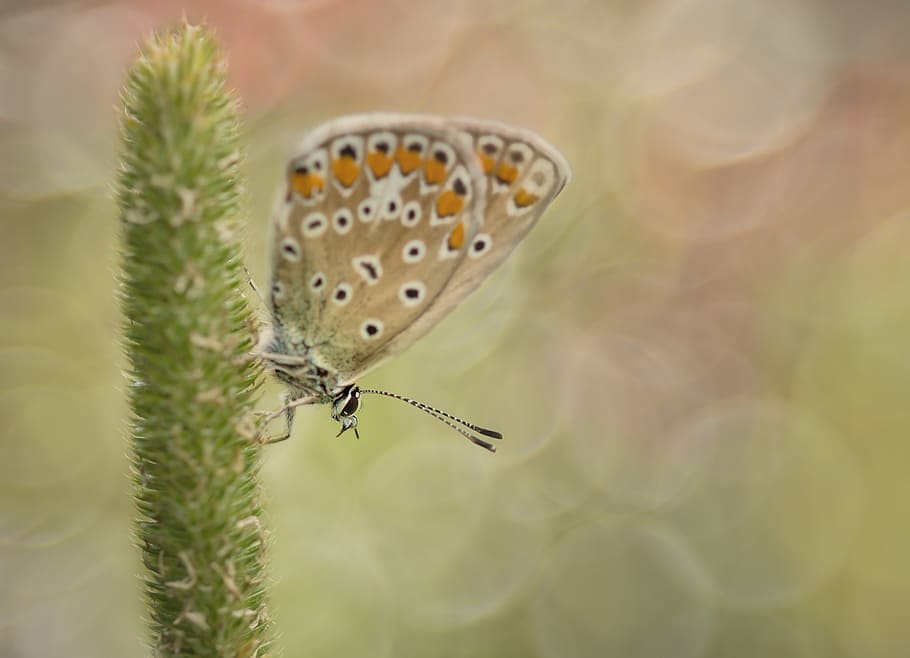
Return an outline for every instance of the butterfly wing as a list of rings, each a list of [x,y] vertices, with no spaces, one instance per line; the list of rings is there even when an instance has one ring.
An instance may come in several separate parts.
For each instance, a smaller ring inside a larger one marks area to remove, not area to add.
[[[546,209],[572,177],[569,166],[560,152],[536,133],[493,121],[464,118],[450,120],[469,141],[484,174],[485,202],[482,226],[472,238],[467,257],[461,261],[455,273],[427,311],[385,347],[390,353],[404,349],[434,326],[479,285],[501,264],[540,218]]]
[[[558,150],[535,133],[497,122],[462,118],[454,120],[469,138],[480,162],[486,179],[486,202],[482,229],[474,237],[467,257],[448,287],[434,305],[447,311],[480,285],[485,278],[505,260],[541,217],[545,210],[571,179],[569,164]]]
[[[275,334],[286,353],[303,354],[320,366],[337,374],[340,382],[349,382],[390,352],[388,346],[430,308],[463,261],[481,225],[487,184],[468,137],[454,125],[434,117],[375,114],[347,117],[322,125],[307,136],[287,166],[286,187],[276,205],[273,222],[271,302]]]

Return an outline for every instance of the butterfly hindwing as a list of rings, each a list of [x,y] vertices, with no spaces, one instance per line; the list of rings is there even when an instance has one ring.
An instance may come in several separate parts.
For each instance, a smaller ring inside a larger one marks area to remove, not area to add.
[[[481,226],[487,184],[468,137],[450,123],[438,118],[395,115],[364,115],[335,120],[315,130],[304,141],[287,166],[286,189],[279,200],[273,220],[271,303],[276,331],[290,350],[308,351],[320,366],[337,373],[341,382],[351,379],[375,365],[393,342],[431,308],[463,261]]]
[[[530,230],[570,179],[571,173],[567,162],[559,151],[535,133],[496,122],[464,118],[450,120],[468,139],[483,173],[486,199],[482,225],[472,239],[467,254],[445,288],[427,311],[385,347],[390,353],[404,349],[433,327],[478,286],[506,259],[518,243]]]
[[[465,262],[460,266],[455,279],[436,303],[448,310],[471,292],[510,255],[512,251],[538,221],[546,209],[568,182],[571,174],[568,164],[558,150],[535,133],[495,122],[470,119],[453,119],[455,123],[469,136],[487,181],[486,202],[482,228],[473,239]]]

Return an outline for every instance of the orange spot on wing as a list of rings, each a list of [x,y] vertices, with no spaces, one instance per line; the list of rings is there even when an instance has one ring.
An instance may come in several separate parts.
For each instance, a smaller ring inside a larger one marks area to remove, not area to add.
[[[396,160],[403,175],[408,175],[419,167],[422,159],[419,152],[408,150],[403,147],[399,147],[396,154]]]
[[[464,223],[460,223],[454,227],[448,238],[448,247],[452,250],[457,250],[463,245],[465,236]]]
[[[384,178],[389,172],[393,163],[392,158],[381,152],[375,151],[367,155],[367,163],[376,179]]]
[[[452,190],[445,190],[438,198],[436,204],[436,212],[439,217],[446,217],[454,215],[461,211],[464,206],[464,201]]]
[[[499,182],[510,185],[515,182],[518,174],[517,168],[504,162],[498,166],[495,177]]]
[[[484,173],[488,175],[493,171],[495,164],[494,158],[486,154],[481,152],[477,152],[477,155],[481,163],[482,167]]]
[[[528,207],[536,202],[539,198],[538,196],[528,191],[523,187],[516,192],[513,198],[516,206],[520,208]]]
[[[441,183],[445,179],[446,165],[433,158],[428,158],[424,164],[424,176],[427,184],[434,185]]]
[[[333,161],[332,167],[335,178],[346,188],[351,187],[359,174],[359,168],[354,158],[343,155]]]
[[[308,199],[316,192],[321,192],[324,188],[324,180],[321,176],[311,173],[293,172],[291,176],[291,184],[294,190],[303,197]]]

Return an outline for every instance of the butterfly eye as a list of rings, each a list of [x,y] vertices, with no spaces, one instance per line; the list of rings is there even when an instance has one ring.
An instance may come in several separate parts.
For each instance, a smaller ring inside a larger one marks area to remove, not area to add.
[[[341,415],[349,416],[354,414],[359,409],[360,405],[360,398],[356,395],[352,395],[347,403],[341,412]]]
[[[334,418],[338,419],[351,417],[357,412],[361,405],[360,398],[360,391],[355,387],[350,387],[340,393],[334,400],[332,414]],[[356,422],[352,422],[349,427],[356,427]]]

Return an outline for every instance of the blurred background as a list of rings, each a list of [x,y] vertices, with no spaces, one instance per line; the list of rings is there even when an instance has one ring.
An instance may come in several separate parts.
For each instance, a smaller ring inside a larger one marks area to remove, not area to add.
[[[0,23],[0,657],[145,656],[139,553],[133,544],[116,277],[118,228],[110,184],[116,161],[118,88],[139,42],[155,27],[204,18],[217,30],[229,58],[231,80],[245,104],[249,187],[245,248],[253,278],[263,287],[268,213],[288,151],[305,129],[341,113],[376,110],[415,111],[497,118],[537,130],[565,152],[575,178],[507,265],[423,341],[361,382],[415,397],[505,433],[500,453],[490,456],[438,423],[390,400],[368,399],[360,416],[362,440],[339,439],[325,406],[301,411],[293,440],[264,450],[264,490],[272,536],[272,609],[286,656],[580,657],[904,657],[910,655],[910,403],[910,52],[908,3],[835,0],[398,1],[338,0],[67,2],[2,0]],[[278,385],[264,388],[261,407],[278,405]]]

